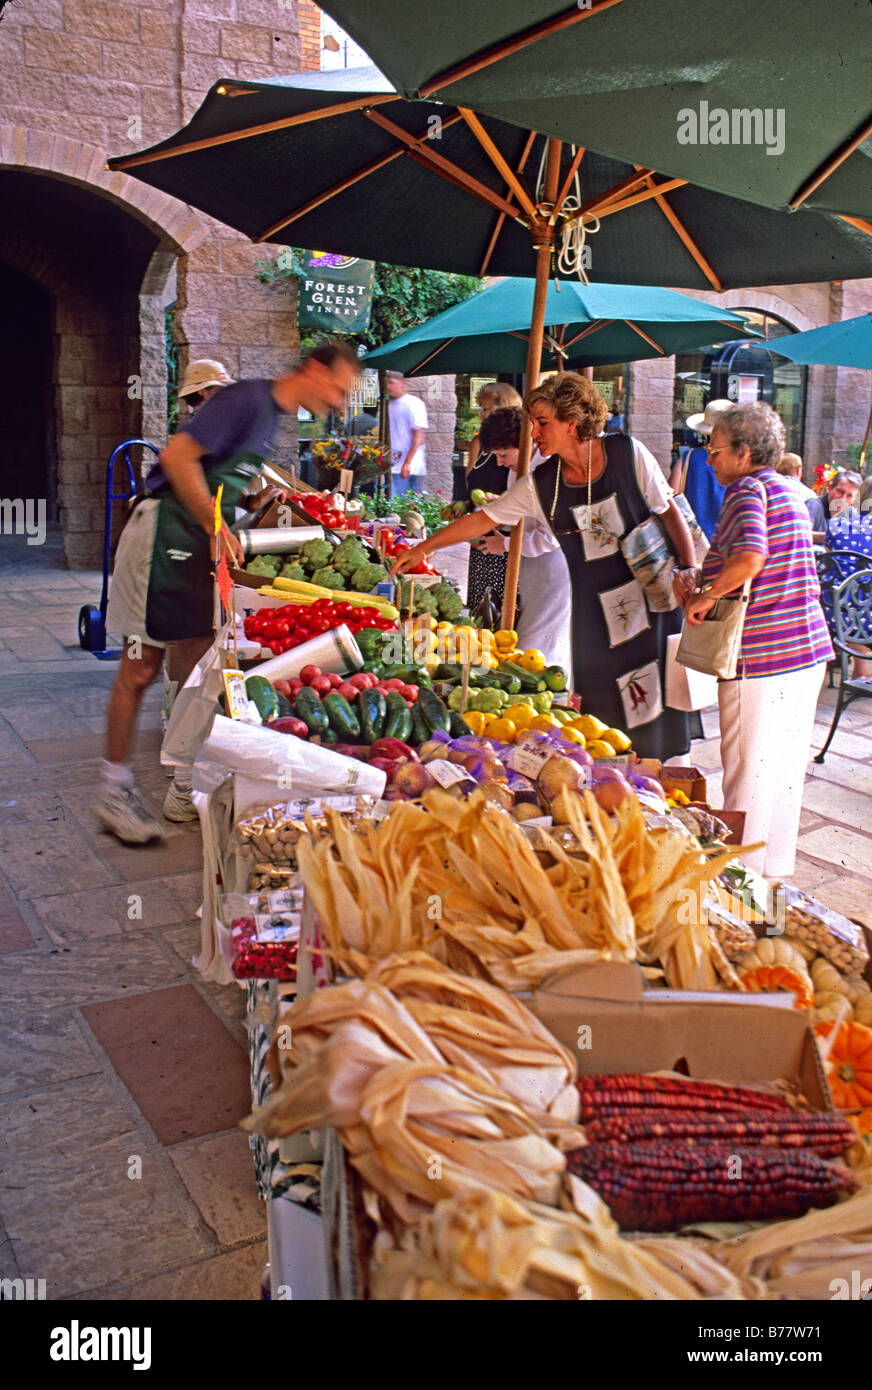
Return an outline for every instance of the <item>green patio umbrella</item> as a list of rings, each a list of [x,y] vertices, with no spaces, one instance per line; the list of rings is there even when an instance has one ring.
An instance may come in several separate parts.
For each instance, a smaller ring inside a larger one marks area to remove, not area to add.
[[[778,338],[771,350],[801,365],[835,365],[872,370],[872,312],[850,319]],[[870,413],[862,445],[860,464],[862,468],[872,429],[872,409]]]
[[[541,364],[544,370],[568,369],[670,355],[678,351],[695,351],[748,333],[744,318],[709,304],[659,287],[602,284],[584,285],[577,281],[549,282],[545,311],[546,331]],[[366,355],[365,364],[402,371],[404,375],[474,372],[484,368],[505,373],[524,372],[536,284],[532,279],[507,278],[441,313]]]
[[[556,246],[571,240],[574,261],[602,281],[722,289],[735,285],[788,283],[872,274],[872,238],[830,214],[804,211],[792,216],[657,176],[654,171],[567,146],[531,130],[430,101],[404,100],[377,69],[298,74],[262,83],[227,78],[215,85],[186,128],[147,150],[110,160],[109,168],[127,171],[261,241],[295,244],[401,264],[482,274],[536,275],[526,365],[527,382],[538,382],[544,330],[546,297]],[[503,622],[511,628],[522,532],[518,522],[510,548]],[[527,471],[530,447],[529,428],[524,428],[517,474]],[[577,175],[586,193],[575,197]]]
[[[866,0],[827,0],[823,5],[794,0],[581,0],[463,0],[463,6],[422,0],[327,0],[325,7],[404,95],[427,97],[489,114],[716,191],[774,208],[809,207],[872,219],[872,11]]]

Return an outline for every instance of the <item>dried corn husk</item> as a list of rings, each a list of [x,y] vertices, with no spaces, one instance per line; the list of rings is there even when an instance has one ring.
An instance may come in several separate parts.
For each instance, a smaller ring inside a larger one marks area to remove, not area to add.
[[[496,1192],[464,1192],[452,1199],[440,1202],[425,1218],[396,1238],[383,1231],[376,1239],[370,1273],[370,1292],[373,1299],[454,1299],[691,1300],[701,1297],[693,1283],[683,1278],[674,1267],[621,1237],[601,1203],[592,1219],[570,1211],[553,1210]]]
[[[769,1224],[730,1241],[713,1242],[709,1251],[741,1278],[750,1277],[764,1281],[768,1297],[829,1300],[834,1296],[833,1281],[838,1279],[850,1282],[852,1271],[856,1270],[860,1280],[872,1279],[872,1189],[866,1188],[830,1209],[813,1211],[800,1218]]]
[[[500,987],[459,975],[423,953],[389,957],[374,968],[367,980],[383,985],[403,1004],[446,1060],[499,1086],[544,1124],[547,1119],[577,1121],[580,1101],[575,1085],[578,1069],[571,1053],[560,1045],[532,1013]]]

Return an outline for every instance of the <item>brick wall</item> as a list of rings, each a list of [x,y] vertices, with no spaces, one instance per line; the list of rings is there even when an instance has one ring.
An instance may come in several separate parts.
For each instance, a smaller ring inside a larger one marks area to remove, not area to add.
[[[177,296],[176,332],[182,365],[195,356],[211,356],[226,362],[232,375],[271,375],[289,366],[299,349],[287,295],[255,282],[254,263],[276,253],[273,248],[257,248],[229,229],[132,179],[104,172],[107,153],[122,154],[166,138],[190,117],[219,77],[271,78],[302,67],[296,0],[53,0],[18,0],[5,9],[0,30],[0,175],[4,192],[11,180],[38,172],[50,190],[69,183],[122,210],[130,219],[131,236],[120,229],[110,250],[113,274],[93,262],[89,236],[92,212],[64,224],[65,246],[57,246],[50,204],[42,219],[4,216],[0,229],[0,256],[52,294],[55,353],[52,387],[57,439],[58,496],[67,561],[74,566],[98,564],[102,546],[102,496],[106,457],[113,446],[134,433],[163,442],[166,430],[166,377],[163,344],[163,309]],[[283,441],[284,458],[296,441],[293,428]],[[130,376],[140,379],[139,394],[128,395]],[[143,224],[150,230],[150,247],[141,242]]]
[[[301,70],[319,70],[321,63],[321,9],[309,0],[297,0],[298,23],[301,45]]]

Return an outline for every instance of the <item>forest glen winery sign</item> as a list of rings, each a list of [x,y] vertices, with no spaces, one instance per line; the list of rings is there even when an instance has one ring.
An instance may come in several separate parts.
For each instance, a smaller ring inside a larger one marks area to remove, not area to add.
[[[297,302],[297,327],[300,332],[311,331],[349,333],[364,333],[368,330],[371,308],[374,262],[308,249],[302,258],[305,273],[299,280]]]

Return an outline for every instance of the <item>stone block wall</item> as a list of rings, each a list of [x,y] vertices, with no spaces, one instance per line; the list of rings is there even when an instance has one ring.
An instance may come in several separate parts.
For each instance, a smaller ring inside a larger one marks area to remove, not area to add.
[[[303,66],[296,0],[20,0],[6,7],[0,27],[0,180],[38,174],[48,188],[74,185],[98,199],[127,214],[134,235],[118,234],[111,250],[111,273],[88,273],[90,215],[56,220],[64,228],[65,244],[59,245],[50,210],[42,219],[5,216],[0,226],[0,258],[31,277],[53,297],[54,366],[48,399],[53,399],[57,445],[57,493],[67,561],[74,566],[97,565],[102,551],[103,487],[107,454],[124,438],[141,434],[161,445],[167,432],[163,313],[177,299],[176,329],[182,369],[190,358],[207,355],[225,361],[233,376],[272,375],[296,361],[298,342],[287,292],[257,283],[253,263],[275,254],[275,248],[257,248],[235,232],[130,177],[105,171],[106,155],[124,155],[167,137],[190,118],[212,85],[222,77],[263,79],[286,74]],[[287,457],[296,440],[293,421],[275,457]],[[150,256],[142,241],[143,226],[151,234]]]
[[[450,501],[452,493],[452,469],[451,460],[453,451],[457,401],[454,376],[442,376],[417,377],[409,380],[408,391],[422,399],[426,403],[428,414],[428,430],[426,438],[427,466],[427,479],[426,486],[428,491],[445,490]]]

